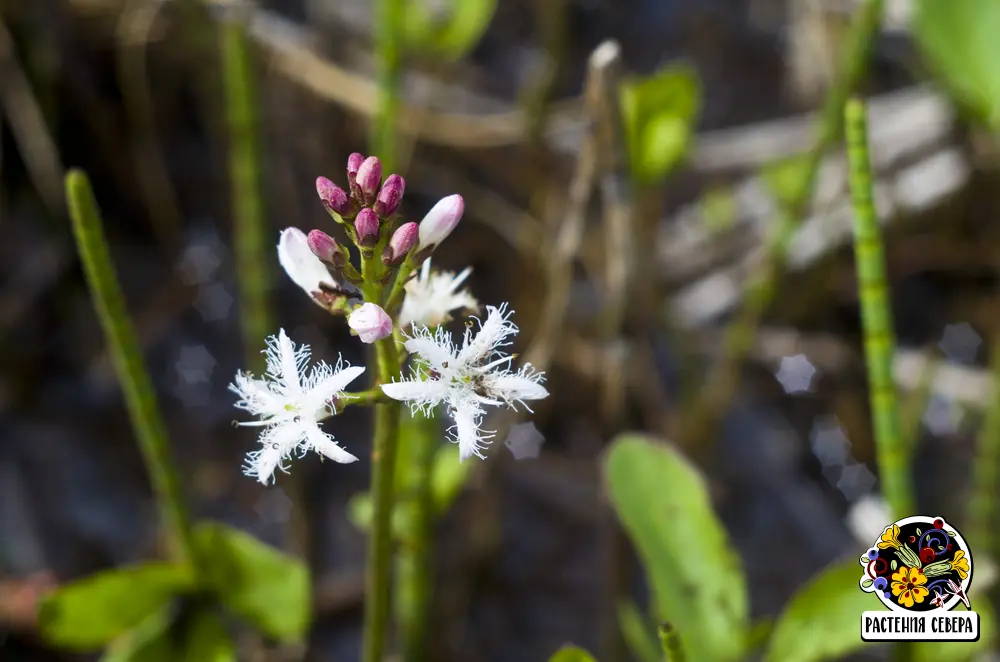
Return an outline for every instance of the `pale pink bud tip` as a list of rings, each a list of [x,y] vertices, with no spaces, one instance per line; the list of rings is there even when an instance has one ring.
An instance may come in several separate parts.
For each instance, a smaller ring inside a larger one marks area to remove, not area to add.
[[[325,262],[333,263],[335,258],[334,256],[338,254],[338,247],[335,240],[324,232],[314,229],[309,232],[307,236],[307,244],[314,255]]]
[[[455,194],[438,201],[432,209],[428,212],[419,225],[419,245],[421,250],[438,245],[455,229],[464,212],[464,201],[461,195]]]
[[[371,204],[374,200],[377,192],[381,183],[381,163],[377,157],[371,156],[364,160],[357,172],[357,185],[363,196],[365,204]]]
[[[378,241],[379,225],[379,220],[375,212],[369,208],[362,208],[358,214],[354,223],[356,238],[359,245],[367,247],[373,246]]]
[[[347,173],[349,182],[354,182],[359,169],[365,158],[362,154],[355,152],[348,157],[347,166]]]
[[[339,214],[345,214],[349,207],[349,200],[345,191],[328,179],[324,177],[319,177],[316,181],[316,189],[319,196],[325,206]]]
[[[403,197],[405,186],[405,182],[403,178],[396,174],[392,174],[386,180],[378,194],[374,207],[375,212],[379,217],[384,218],[392,215],[398,207]]]
[[[408,222],[399,227],[393,234],[390,240],[383,258],[383,262],[388,265],[398,264],[416,244],[419,238],[419,227],[417,223],[413,222]]]
[[[382,308],[375,304],[368,302],[356,309],[348,318],[348,326],[356,332],[363,343],[369,344],[387,337],[392,333],[393,326],[392,319]]]

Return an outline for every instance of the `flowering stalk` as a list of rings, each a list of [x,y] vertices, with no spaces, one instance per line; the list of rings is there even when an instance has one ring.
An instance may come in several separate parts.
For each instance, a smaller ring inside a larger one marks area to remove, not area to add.
[[[346,393],[345,388],[366,370],[338,361],[334,366],[320,361],[310,368],[310,347],[296,344],[282,331],[268,340],[266,373],[262,379],[241,371],[230,388],[241,398],[236,405],[259,418],[239,425],[260,427],[259,448],[249,453],[245,472],[266,485],[294,454],[314,453],[342,464],[358,460],[320,425],[347,405],[374,406],[371,494],[372,515],[367,558],[363,662],[382,662],[390,620],[393,543],[392,519],[398,480],[397,469],[401,402],[408,402],[422,432],[407,457],[421,502],[419,552],[402,565],[415,609],[403,615],[408,650],[422,650],[422,640],[415,642],[416,629],[422,629],[430,594],[429,571],[433,512],[431,474],[436,426],[429,421],[438,404],[447,403],[461,461],[474,455],[481,458],[496,432],[481,429],[486,406],[514,406],[547,397],[543,374],[526,364],[519,369],[510,367],[516,357],[503,350],[518,331],[506,304],[487,308],[488,315],[474,335],[470,323],[459,345],[442,326],[456,310],[478,311],[478,302],[462,287],[471,269],[455,274],[430,270],[430,255],[458,224],[465,207],[460,195],[441,199],[420,223],[398,223],[398,213],[406,183],[397,174],[382,178],[382,163],[376,158],[352,153],[347,162],[347,191],[321,176],[315,185],[323,206],[360,252],[360,272],[350,263],[351,251],[322,230],[284,229],[278,243],[278,259],[288,276],[319,306],[334,316],[344,316],[354,336],[375,347],[376,377],[372,390]],[[411,378],[404,377],[400,366],[409,353],[414,355]],[[393,281],[388,297],[384,289]]]
[[[178,562],[188,564],[194,560],[189,513],[181,491],[180,481],[169,451],[166,427],[159,411],[155,395],[110,257],[99,213],[87,176],[81,170],[71,170],[66,177],[66,195],[76,243],[94,303],[125,398],[131,420],[163,519],[168,529],[168,539],[173,555]]]
[[[407,486],[413,498],[413,521],[412,536],[400,551],[398,559],[398,573],[399,595],[397,599],[397,610],[402,637],[403,657],[408,662],[421,662],[425,659],[429,616],[433,586],[432,560],[435,508],[432,484],[435,451],[441,435],[441,428],[436,418],[418,411],[404,414],[407,418],[402,424],[409,439],[409,455],[406,459],[412,466]]]
[[[377,112],[372,125],[371,145],[373,150],[381,156],[387,168],[391,170],[395,166],[396,126],[400,103],[401,53],[401,22],[406,13],[406,3],[402,0],[375,0],[375,17],[376,63],[379,86]]]
[[[392,532],[391,522],[394,499],[393,485],[400,410],[399,403],[393,401],[375,405],[372,462],[372,492],[373,515],[366,568],[366,591],[363,648],[363,662],[378,662],[382,661],[389,621],[391,598]],[[400,372],[399,358],[391,336],[375,342],[379,384],[388,383]],[[380,286],[371,288],[371,296],[378,296],[381,290]]]

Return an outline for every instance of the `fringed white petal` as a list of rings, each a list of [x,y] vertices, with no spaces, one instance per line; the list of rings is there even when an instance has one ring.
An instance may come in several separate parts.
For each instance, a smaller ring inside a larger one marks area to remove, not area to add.
[[[486,459],[482,452],[490,442],[493,433],[486,433],[480,429],[483,412],[471,399],[455,403],[451,412],[455,422],[454,434],[459,446],[460,460],[463,461],[474,455],[482,459]]]
[[[322,455],[338,463],[352,463],[358,461],[357,457],[348,452],[337,444],[334,438],[330,435],[324,432],[314,423],[305,425],[307,438],[307,442],[309,449]]]
[[[425,380],[405,380],[381,385],[383,392],[389,397],[395,400],[411,402],[420,405],[435,405],[445,400],[448,395],[448,384],[441,380],[427,379]]]

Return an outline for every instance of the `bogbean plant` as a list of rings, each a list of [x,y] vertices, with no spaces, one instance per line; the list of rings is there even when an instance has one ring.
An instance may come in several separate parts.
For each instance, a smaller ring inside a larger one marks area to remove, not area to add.
[[[290,458],[312,451],[341,464],[358,460],[320,424],[350,406],[375,406],[372,449],[372,505],[367,572],[364,660],[382,660],[389,620],[390,576],[393,546],[392,523],[400,403],[407,403],[414,415],[433,416],[440,406],[455,423],[448,431],[461,461],[474,456],[482,458],[495,433],[482,427],[487,407],[512,407],[548,397],[541,374],[529,364],[513,368],[514,356],[505,350],[518,332],[507,304],[486,307],[485,319],[470,318],[459,341],[444,325],[455,312],[474,312],[479,304],[463,285],[469,273],[435,273],[430,266],[431,255],[461,220],[465,203],[459,194],[441,199],[419,223],[403,221],[397,213],[406,187],[403,178],[393,173],[383,180],[379,158],[355,153],[347,161],[347,191],[322,176],[317,181],[317,191],[324,207],[359,253],[360,270],[352,262],[350,249],[323,230],[284,229],[278,244],[278,259],[288,275],[319,306],[346,323],[362,343],[375,345],[376,378],[372,389],[353,393],[345,389],[366,371],[338,359],[334,366],[321,361],[310,367],[309,346],[298,346],[282,329],[267,343],[267,373],[261,377],[239,372],[230,388],[240,397],[236,406],[258,417],[240,424],[259,427],[258,448],[248,454],[244,473],[267,485],[277,470],[287,471]],[[409,371],[400,368],[409,359]]]

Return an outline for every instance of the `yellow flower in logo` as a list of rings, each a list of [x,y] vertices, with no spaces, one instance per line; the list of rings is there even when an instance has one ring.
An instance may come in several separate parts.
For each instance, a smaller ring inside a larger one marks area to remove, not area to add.
[[[965,552],[959,549],[955,554],[953,559],[950,562],[951,568],[959,573],[958,574],[963,581],[967,577],[970,569],[968,560],[965,556]]]
[[[877,545],[880,549],[895,548],[899,548],[901,543],[898,538],[900,531],[899,526],[894,524],[883,532]]]
[[[902,566],[897,572],[892,575],[892,592],[897,598],[897,602],[904,607],[911,608],[917,603],[922,603],[925,597],[929,595],[929,590],[924,586],[928,580],[921,569]]]

